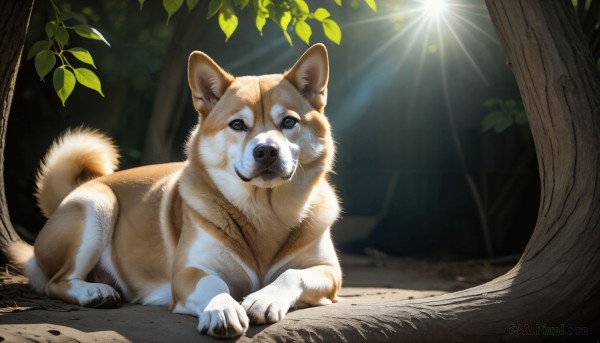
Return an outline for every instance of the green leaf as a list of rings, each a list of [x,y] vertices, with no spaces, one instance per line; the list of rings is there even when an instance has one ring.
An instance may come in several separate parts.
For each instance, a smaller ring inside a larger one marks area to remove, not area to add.
[[[51,39],[53,38],[56,30],[57,23],[54,21],[49,21],[45,26],[45,32],[48,38]]]
[[[198,4],[199,0],[186,0],[186,6],[187,4],[188,11],[190,11]]]
[[[38,53],[43,50],[47,50],[48,49],[50,44],[47,40],[42,40],[34,43],[29,50],[27,55],[26,60],[30,60],[32,58]]]
[[[84,68],[75,68],[74,71],[77,82],[84,86],[94,90],[104,97],[101,88],[101,83],[99,79],[94,72],[88,69]]]
[[[228,13],[221,11],[219,14],[219,24],[221,29],[226,36],[226,42],[237,28],[238,22],[238,18],[233,11],[227,11]]]
[[[297,21],[294,27],[295,31],[299,38],[305,42],[307,44],[309,44],[309,40],[312,34],[312,30],[309,24],[308,24],[304,21]]]
[[[163,6],[166,11],[168,15],[167,20],[167,26],[172,15],[180,9],[183,4],[183,0],[163,0]]]
[[[143,6],[145,2],[145,0],[138,0],[138,1],[140,4],[140,12],[143,8]]]
[[[208,19],[212,17],[218,13],[222,6],[222,0],[211,0],[208,6],[207,16],[207,20]]]
[[[72,54],[74,57],[83,62],[92,65],[95,69],[96,67],[92,57],[88,50],[82,48],[78,48],[77,47],[66,50],[66,51]]]
[[[303,0],[295,0],[296,7],[299,12],[304,15],[308,15],[309,13],[309,7],[307,3]]]
[[[69,34],[66,28],[62,27],[63,26],[59,26],[56,28],[55,37],[56,41],[62,49],[67,44],[69,40]]]
[[[281,16],[280,18],[279,25],[282,30],[286,31],[289,24],[292,18],[292,16],[290,11],[284,11]]]
[[[322,23],[325,35],[333,42],[339,45],[341,42],[342,34],[340,29],[338,25],[334,20],[330,19],[325,19]]]
[[[53,74],[53,82],[54,88],[57,94],[61,100],[64,107],[66,101],[71,94],[75,86],[76,81],[75,77],[71,71],[67,70],[65,66],[61,66],[55,70]]]
[[[505,112],[501,111],[493,111],[487,115],[483,120],[482,125],[482,131],[486,131],[493,128],[497,134],[505,130],[513,124],[514,122],[510,115]]]
[[[291,46],[293,46],[293,43],[291,38],[289,34],[286,30],[282,30],[283,34],[290,45]]]
[[[497,120],[498,114],[496,114],[500,112],[494,112],[487,114],[482,121],[482,132],[488,131],[494,127]]]
[[[377,11],[376,3],[375,0],[365,0],[365,2],[371,9],[372,10],[375,12]]]
[[[111,46],[108,42],[100,32],[94,28],[87,25],[77,25],[73,27],[73,29],[79,36],[90,39],[103,41],[106,45]]]
[[[319,21],[322,22],[329,17],[330,17],[330,12],[323,8],[318,8],[314,13],[314,18]]]
[[[505,117],[504,119],[496,123],[495,128],[494,128],[496,133],[500,133],[504,131],[514,124],[514,120],[512,120],[512,118]]]
[[[258,30],[261,34],[262,36],[262,30],[265,24],[266,24],[266,20],[267,18],[263,12],[259,11],[256,13],[255,22],[256,26]]]
[[[41,79],[45,79],[44,78],[54,67],[56,63],[56,56],[52,51],[48,50],[43,50],[36,54],[34,62],[36,70]]]

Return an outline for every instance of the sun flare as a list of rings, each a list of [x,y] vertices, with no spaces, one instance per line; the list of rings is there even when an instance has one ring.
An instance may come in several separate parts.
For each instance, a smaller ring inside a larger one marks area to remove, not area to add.
[[[446,11],[448,7],[448,0],[422,0],[422,9],[425,15],[431,18],[435,19],[443,16]]]

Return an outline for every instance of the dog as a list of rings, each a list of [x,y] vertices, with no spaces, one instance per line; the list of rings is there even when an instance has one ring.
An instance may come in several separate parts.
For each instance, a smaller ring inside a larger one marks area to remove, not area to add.
[[[198,123],[188,137],[185,162],[151,165],[116,172],[119,154],[109,138],[93,130],[78,129],[67,132],[53,144],[41,164],[36,187],[39,207],[48,220],[32,246],[22,242],[11,247],[12,260],[23,267],[32,287],[50,297],[87,307],[112,308],[123,302],[168,306],[171,312],[198,316],[198,332],[221,338],[243,335],[251,323],[261,324],[279,322],[291,308],[331,304],[336,301],[342,281],[341,270],[329,230],[341,211],[339,201],[327,178],[333,164],[335,148],[328,120],[324,113],[329,75],[328,53],[324,45],[318,44],[309,48],[289,70],[281,74],[235,77],[225,71],[203,52],[195,51],[189,56],[188,77],[194,107],[198,113]]]

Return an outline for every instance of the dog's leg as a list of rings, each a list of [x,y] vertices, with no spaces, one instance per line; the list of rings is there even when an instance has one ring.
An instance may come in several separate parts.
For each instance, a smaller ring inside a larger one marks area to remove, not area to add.
[[[341,271],[338,266],[330,265],[321,265],[303,269],[288,269],[270,284],[262,289],[247,296],[242,303],[242,307],[246,310],[252,322],[257,324],[272,323],[282,320],[290,308],[300,305],[318,306],[330,304],[336,300],[336,294],[341,286]]]
[[[76,303],[82,306],[98,308],[114,308],[120,306],[121,301],[118,293],[115,289],[108,285],[99,283],[90,283],[76,278],[71,279],[52,281],[47,285],[46,291],[48,296],[54,298],[58,298],[72,303]]]
[[[248,316],[240,304],[231,297],[227,284],[221,279],[214,275],[209,275],[201,269],[192,267],[186,267],[176,273],[173,279],[174,313],[192,314],[199,317],[198,330],[203,334],[224,338],[236,337],[246,332],[249,325]]]
[[[51,278],[46,287],[46,294],[53,298],[57,298],[83,306],[108,308],[120,306],[120,297],[117,291],[109,285],[98,283],[85,282],[88,275],[98,262],[104,249],[110,244],[117,211],[117,203],[116,198],[109,187],[98,183],[94,185],[85,185],[77,189],[67,197],[46,224],[36,241],[35,248],[36,257],[43,270],[50,274]]]

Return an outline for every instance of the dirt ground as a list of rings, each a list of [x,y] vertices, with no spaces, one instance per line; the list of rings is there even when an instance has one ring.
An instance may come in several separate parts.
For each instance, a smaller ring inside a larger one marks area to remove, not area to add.
[[[35,293],[29,289],[26,277],[15,274],[8,265],[0,273],[0,342],[185,342],[222,341],[199,335],[196,329],[197,319],[191,316],[171,314],[166,308],[127,304],[117,309],[102,310],[85,308],[50,299]],[[341,256],[344,273],[344,286],[340,294],[340,302],[353,304],[374,303],[434,296],[464,289],[486,282],[506,272],[511,266],[494,266],[479,262],[429,262],[381,257]],[[290,312],[279,326],[284,330],[286,321],[295,321],[315,318],[310,308]],[[251,337],[262,330],[265,326],[252,326],[245,336]]]

